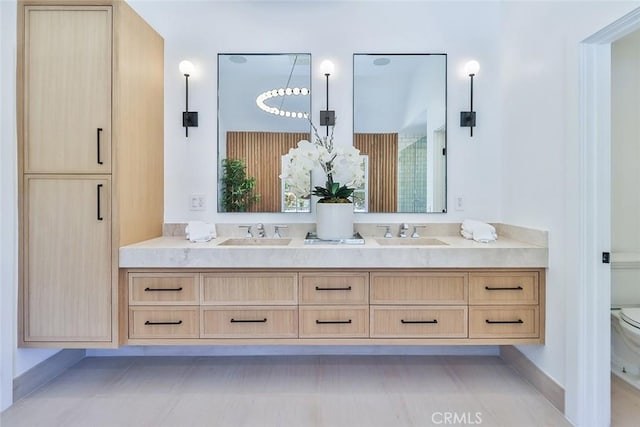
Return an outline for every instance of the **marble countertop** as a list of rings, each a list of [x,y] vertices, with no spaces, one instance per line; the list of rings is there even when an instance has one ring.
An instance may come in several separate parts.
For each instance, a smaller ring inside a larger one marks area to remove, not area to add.
[[[304,237],[293,237],[288,245],[236,246],[220,245],[231,236],[217,238],[205,243],[193,243],[180,236],[160,237],[120,248],[119,266],[123,268],[544,268],[548,266],[548,249],[546,244],[546,232],[527,230],[522,234],[512,227],[506,230],[496,242],[480,243],[454,235],[429,235],[428,238],[436,238],[447,245],[413,246],[405,242],[401,245],[382,245],[377,242],[382,238],[364,236],[366,242],[360,245],[304,244]],[[513,236],[526,238],[517,239]]]

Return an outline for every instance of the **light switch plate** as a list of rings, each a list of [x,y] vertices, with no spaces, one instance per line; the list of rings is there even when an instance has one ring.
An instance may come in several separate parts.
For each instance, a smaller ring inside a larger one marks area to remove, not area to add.
[[[206,202],[205,195],[203,194],[191,194],[189,200],[189,209],[192,211],[204,211],[206,208]]]

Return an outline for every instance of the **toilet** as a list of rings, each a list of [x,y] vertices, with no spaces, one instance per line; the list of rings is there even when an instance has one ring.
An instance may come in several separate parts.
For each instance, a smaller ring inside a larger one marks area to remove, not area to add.
[[[613,373],[633,386],[640,390],[640,307],[611,308],[611,368]]]

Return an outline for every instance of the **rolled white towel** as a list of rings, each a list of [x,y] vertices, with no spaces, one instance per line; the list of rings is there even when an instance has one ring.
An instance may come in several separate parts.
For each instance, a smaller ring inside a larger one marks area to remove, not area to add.
[[[206,242],[216,237],[215,224],[208,223],[200,221],[190,221],[185,228],[185,232],[186,238],[192,242]]]
[[[464,238],[468,239],[472,239],[478,242],[486,243],[497,240],[497,234],[494,226],[490,224],[479,221],[473,220],[464,220],[461,226],[461,234]]]
[[[466,219],[461,223],[461,229],[471,233],[476,229],[482,229],[487,227],[494,233],[496,232],[495,227],[488,223],[476,220]]]
[[[497,240],[497,233],[493,232],[488,228],[484,228],[480,228],[474,229],[473,236],[473,240],[479,242],[484,243],[488,243]]]

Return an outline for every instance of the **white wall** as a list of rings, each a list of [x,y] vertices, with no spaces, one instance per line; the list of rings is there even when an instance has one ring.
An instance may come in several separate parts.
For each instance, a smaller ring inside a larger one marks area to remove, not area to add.
[[[611,306],[632,305],[640,305],[640,232],[640,223],[637,216],[640,211],[640,194],[638,187],[640,175],[640,110],[637,103],[640,98],[640,31],[637,31],[612,44],[611,58],[612,68],[612,95],[611,182],[611,251],[614,259],[622,257],[634,262],[624,265],[613,262],[611,273]]]
[[[408,215],[358,214],[355,221],[365,222],[412,221],[455,221],[470,216],[494,221],[500,217],[500,192],[501,168],[499,110],[495,96],[499,91],[499,4],[495,2],[313,2],[199,2],[142,0],[129,2],[165,39],[165,201],[165,221],[175,223],[197,218],[218,222],[313,222],[314,214],[264,214],[259,218],[240,214],[217,214],[216,209],[216,53],[259,52],[311,52],[314,65],[312,87],[317,95],[312,97],[315,123],[324,103],[324,78],[317,68],[322,60],[331,59],[337,68],[331,79],[331,107],[337,114],[336,143],[352,144],[352,53],[448,53],[449,149],[449,207],[454,194],[465,196],[468,209],[464,212],[428,215]],[[458,127],[459,111],[468,109],[468,77],[462,75],[463,64],[472,57],[483,63],[483,70],[476,81],[479,124],[471,140],[469,130]],[[190,130],[188,141],[181,126],[181,113],[184,108],[184,79],[178,70],[179,61],[190,58],[198,70],[190,80],[189,108],[199,112],[200,127]],[[207,197],[207,211],[190,213],[187,205],[189,193],[204,193]]]
[[[638,6],[638,2],[506,2],[503,9],[502,101],[503,105],[502,123],[503,183],[501,190],[504,222],[548,229],[550,261],[547,280],[546,346],[540,347],[520,346],[521,350],[539,367],[565,386],[568,398],[578,391],[573,389],[573,360],[566,360],[565,345],[571,345],[577,326],[573,319],[565,317],[564,313],[572,302],[572,296],[578,288],[578,223],[579,213],[578,205],[579,135],[579,44],[584,39]]]
[[[640,254],[640,223],[637,216],[640,211],[640,193],[637,188],[640,181],[640,119],[640,110],[637,103],[640,98],[640,31],[637,31],[612,44],[612,153],[611,175],[612,192],[611,196],[612,214],[612,253],[631,253]]]

